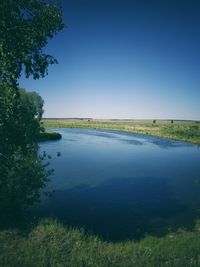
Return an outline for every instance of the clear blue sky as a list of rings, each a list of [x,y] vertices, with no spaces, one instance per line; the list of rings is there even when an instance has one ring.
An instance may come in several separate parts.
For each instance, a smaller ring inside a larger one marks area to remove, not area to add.
[[[49,68],[49,74],[46,78],[35,81],[31,79],[21,78],[20,85],[28,90],[35,90],[45,99],[45,112],[44,117],[84,117],[103,118],[164,119],[191,119],[200,120],[200,1],[188,0],[77,0],[62,0],[63,18],[67,27],[50,41],[45,51],[51,54],[58,59],[59,64]]]

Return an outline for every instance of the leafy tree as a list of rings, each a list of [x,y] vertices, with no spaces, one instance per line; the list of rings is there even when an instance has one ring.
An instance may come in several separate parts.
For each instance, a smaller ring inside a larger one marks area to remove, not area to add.
[[[0,3],[0,79],[12,84],[15,85],[21,74],[23,67],[27,78],[31,75],[36,79],[43,77],[47,74],[49,64],[53,64],[58,62],[50,55],[44,54],[42,49],[46,46],[48,39],[53,37],[57,32],[63,28],[63,26],[60,7],[53,2],[48,3],[47,1],[41,0],[1,0]]]
[[[55,2],[42,0],[1,0],[0,3],[0,217],[4,213],[6,218],[15,211],[17,212],[27,206],[32,204],[39,199],[41,190],[47,182],[52,171],[47,169],[48,163],[44,163],[45,154],[42,156],[38,156],[38,146],[36,141],[36,137],[43,129],[40,123],[43,111],[43,100],[36,92],[28,93],[24,90],[18,87],[18,81],[24,69],[26,77],[32,76],[36,79],[43,77],[47,74],[49,64],[57,63],[56,59],[51,56],[44,53],[43,50],[48,40],[54,36],[63,26],[60,7]]]
[[[1,86],[0,97],[0,131],[1,143],[0,147],[5,146],[7,155],[11,153],[20,147],[25,151],[29,148],[35,143],[37,135],[44,130],[41,126],[40,122],[42,117],[43,109],[43,104],[44,102],[40,96],[35,92],[27,92],[23,89],[18,89],[17,93],[11,86],[5,85]],[[9,153],[8,148],[11,148]]]
[[[0,93],[0,139],[1,137],[0,147],[0,213],[7,219],[19,212],[27,206],[32,204],[39,199],[41,190],[49,180],[49,176],[53,170],[47,169],[48,163],[44,163],[45,155],[38,156],[38,145],[35,138],[43,129],[40,124],[40,122],[43,110],[43,99],[35,92],[28,93],[23,89],[19,89],[19,95],[16,99],[16,91],[6,85]]]

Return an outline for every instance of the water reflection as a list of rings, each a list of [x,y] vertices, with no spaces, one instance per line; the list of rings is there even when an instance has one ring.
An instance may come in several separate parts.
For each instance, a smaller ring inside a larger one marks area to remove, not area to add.
[[[56,191],[51,199],[44,199],[41,205],[36,207],[33,213],[37,216],[50,216],[57,217],[68,225],[84,227],[88,231],[96,234],[107,240],[120,240],[136,238],[141,238],[147,234],[161,235],[165,234],[170,230],[174,230],[183,227],[189,228],[193,227],[199,214],[200,200],[200,169],[199,165],[200,159],[200,151],[198,147],[184,143],[144,136],[136,134],[134,135],[123,133],[104,132],[95,130],[73,129],[59,129],[63,136],[63,140],[43,144],[42,149],[53,155],[60,151],[62,156],[52,162],[56,174],[49,187]]]

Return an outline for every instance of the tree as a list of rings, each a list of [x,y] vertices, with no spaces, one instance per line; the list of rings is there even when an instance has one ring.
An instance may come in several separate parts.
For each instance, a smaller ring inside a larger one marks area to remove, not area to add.
[[[35,92],[27,92],[23,89],[19,88],[17,92],[11,87],[5,84],[3,87],[1,84],[0,99],[0,133],[1,143],[0,148],[7,147],[4,150],[7,156],[8,155],[20,147],[25,151],[29,148],[34,144],[39,133],[43,131],[43,129],[40,122],[42,117],[43,111],[43,106],[44,100]],[[18,97],[15,96],[18,95]]]
[[[42,157],[38,155],[38,146],[36,140],[36,136],[43,130],[40,123],[43,111],[43,101],[39,95],[34,92],[28,93],[18,87],[18,81],[24,69],[26,77],[32,76],[36,79],[43,77],[47,74],[49,64],[57,63],[56,59],[51,56],[44,53],[43,50],[48,40],[54,36],[63,26],[60,7],[53,2],[48,2],[44,0],[1,0],[0,3],[0,215],[4,214],[6,218],[15,211],[17,212],[27,206],[32,204],[39,199],[41,190],[47,182],[52,171],[47,169],[48,163],[44,163],[45,153]]]
[[[16,86],[17,80],[20,78],[23,67],[27,78],[31,75],[36,79],[43,77],[47,74],[49,64],[53,64],[58,62],[53,57],[47,54],[44,54],[42,49],[46,46],[48,39],[52,38],[57,32],[63,28],[63,26],[60,7],[53,2],[48,3],[47,1],[41,0],[1,0],[0,3],[0,79],[15,86]]]
[[[35,92],[28,93],[23,89],[19,89],[19,97],[15,98],[16,92],[12,88],[4,86],[4,91],[0,93],[0,139],[1,137],[0,147],[0,211],[2,219],[7,219],[19,212],[29,205],[30,205],[39,200],[41,190],[49,180],[49,177],[53,170],[47,169],[48,162],[44,163],[45,153],[41,156],[38,155],[38,146],[35,137],[41,132],[42,128],[40,122],[43,110],[43,99]]]

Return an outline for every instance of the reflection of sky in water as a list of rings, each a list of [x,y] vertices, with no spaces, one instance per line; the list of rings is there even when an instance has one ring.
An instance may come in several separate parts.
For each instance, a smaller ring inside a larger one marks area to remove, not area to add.
[[[55,169],[55,175],[48,187],[55,190],[53,197],[45,200],[41,206],[37,209],[37,213],[46,216],[52,215],[57,216],[68,224],[83,226],[88,230],[100,235],[107,239],[123,239],[137,237],[141,237],[146,233],[163,234],[169,229],[192,226],[198,215],[198,210],[200,206],[200,149],[195,145],[142,135],[117,132],[82,129],[57,129],[63,136],[62,140],[53,142],[41,143],[41,150],[45,150],[54,157],[50,165]],[[61,152],[61,157],[56,157],[57,151]]]

